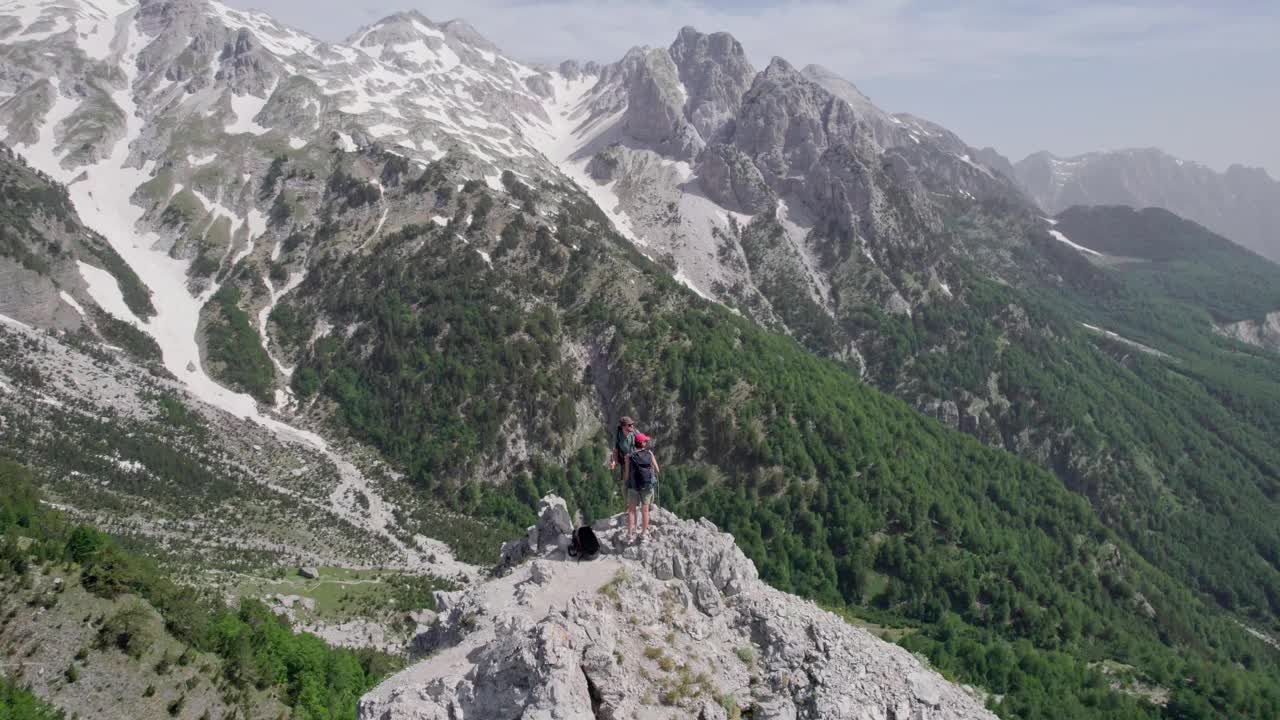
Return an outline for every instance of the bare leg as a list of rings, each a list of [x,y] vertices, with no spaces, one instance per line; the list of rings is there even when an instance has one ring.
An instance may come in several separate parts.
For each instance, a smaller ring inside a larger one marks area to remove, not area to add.
[[[650,510],[650,503],[645,501],[641,508],[642,520],[642,532],[647,535],[650,528],[649,522]]]
[[[629,538],[633,535],[636,525],[636,507],[634,503],[628,502],[627,517],[627,529]]]

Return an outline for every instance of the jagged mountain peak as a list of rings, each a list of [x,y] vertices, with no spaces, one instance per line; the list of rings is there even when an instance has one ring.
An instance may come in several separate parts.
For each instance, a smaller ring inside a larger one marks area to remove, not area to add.
[[[792,64],[785,59],[779,56],[773,56],[770,61],[764,72],[768,77],[795,76],[799,77],[800,75]]]
[[[446,34],[479,49],[497,53],[501,52],[499,47],[482,34],[473,26],[463,19],[456,18],[443,23],[440,27]]]
[[[1234,163],[1229,166],[1224,173],[1228,176],[1251,179],[1258,181],[1274,181],[1265,168]]]
[[[576,81],[585,76],[600,76],[603,70],[602,66],[597,61],[591,61],[581,62],[577,60],[565,60],[555,67],[555,71],[568,81]]]
[[[815,64],[809,64],[800,70],[802,75],[825,88],[848,103],[860,114],[875,114],[886,115],[882,110],[874,105],[871,99],[862,92],[855,84],[841,76],[837,73],[823,66]]]
[[[802,74],[816,81],[827,81],[838,82],[851,88],[868,103],[871,100],[857,88],[855,84],[827,67],[818,64],[810,63],[801,69]]]
[[[446,33],[443,26],[437,25],[415,9],[390,15],[358,31],[347,39],[347,44],[376,59],[405,68],[421,68],[430,71],[448,71],[462,63],[456,51],[458,46],[468,44]]]
[[[704,46],[710,49],[714,54],[731,54],[746,57],[742,44],[732,34],[726,31],[717,31],[709,33],[703,33],[693,26],[687,25],[681,28],[669,48],[673,54],[685,51],[697,46]]]

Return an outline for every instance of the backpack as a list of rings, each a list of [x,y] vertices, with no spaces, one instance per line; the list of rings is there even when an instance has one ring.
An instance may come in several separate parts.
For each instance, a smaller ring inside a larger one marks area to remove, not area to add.
[[[591,559],[598,553],[600,546],[595,534],[591,527],[583,526],[573,532],[570,544],[567,550],[568,555],[579,560]]]
[[[630,455],[630,486],[636,490],[646,490],[656,486],[656,477],[653,464],[654,456],[650,450],[646,448],[633,451]]]

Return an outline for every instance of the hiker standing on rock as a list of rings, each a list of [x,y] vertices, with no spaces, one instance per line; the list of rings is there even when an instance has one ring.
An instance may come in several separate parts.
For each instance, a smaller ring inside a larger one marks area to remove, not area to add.
[[[628,513],[628,542],[632,538],[636,524],[636,506],[641,508],[642,522],[639,541],[646,542],[649,535],[650,506],[656,490],[659,465],[652,451],[647,446],[650,438],[641,433],[636,433],[634,439],[635,448],[628,457],[627,464],[629,470],[627,495]]]
[[[628,485],[628,463],[630,454],[635,448],[635,435],[634,420],[628,416],[622,416],[616,429],[613,449],[610,456],[609,465],[610,470],[620,467],[619,477],[623,499],[626,500]]]

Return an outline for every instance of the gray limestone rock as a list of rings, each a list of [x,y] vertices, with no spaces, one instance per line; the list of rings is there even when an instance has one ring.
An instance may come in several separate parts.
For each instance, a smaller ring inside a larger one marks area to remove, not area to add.
[[[550,555],[563,558],[570,536],[574,528],[573,522],[564,500],[554,495],[548,495],[539,502],[539,520],[537,524],[528,528],[522,538],[505,543],[500,550],[498,572],[505,572],[532,556],[543,556]]]
[[[756,72],[748,60],[741,44],[728,33],[703,34],[691,27],[684,27],[670,47],[669,53],[678,70],[680,80],[688,94],[683,113],[703,139],[711,143],[733,120],[741,105],[742,98],[749,87]]]
[[[699,159],[698,176],[701,186],[710,198],[721,205],[750,214],[765,212],[773,207],[775,196],[768,186],[759,170],[749,158],[733,146],[720,144],[709,147]]]
[[[937,416],[939,420],[948,427],[955,429],[959,428],[960,412],[957,404],[953,401],[948,400],[941,403]]]
[[[1261,320],[1246,320],[1228,324],[1215,325],[1215,331],[1224,336],[1274,352],[1280,353],[1280,311],[1269,313]]]
[[[667,50],[655,49],[643,53],[641,61],[634,64],[635,70],[627,84],[627,109],[623,121],[623,131],[630,137],[642,143],[650,144],[678,159],[692,159],[699,154],[706,143],[684,117],[684,94],[676,66]]]
[[[554,90],[548,76],[544,74],[530,76],[524,80],[525,86],[529,91],[542,98],[550,98],[554,97]]]
[[[611,719],[633,718],[722,720],[735,714],[792,720],[866,720],[871,719],[988,720],[993,717],[978,700],[925,667],[914,656],[802,600],[766,586],[732,539],[708,522],[682,520],[657,507],[651,515],[652,540],[590,562],[565,562],[545,557],[513,569],[510,575],[452,594],[440,594],[440,616],[414,643],[419,656],[430,656],[389,679],[360,700],[359,720],[393,720],[497,717]],[[615,518],[595,524],[607,544],[626,532]],[[698,678],[693,693],[666,695],[672,678]],[[543,519],[554,517],[559,499],[547,498]]]

